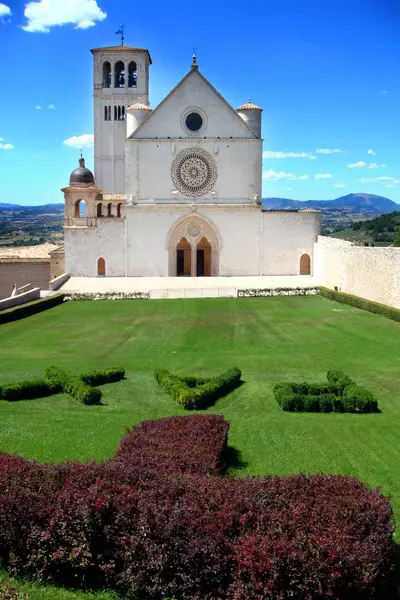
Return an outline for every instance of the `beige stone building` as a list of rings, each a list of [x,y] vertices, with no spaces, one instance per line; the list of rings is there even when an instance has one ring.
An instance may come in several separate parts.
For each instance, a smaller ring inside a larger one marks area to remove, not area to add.
[[[49,286],[49,281],[58,275],[64,272],[64,263],[63,250],[53,244],[43,244],[34,246],[6,247],[0,247],[0,299],[5,298],[10,296],[15,284],[19,288],[30,284],[34,287],[38,287],[43,290],[48,290]]]

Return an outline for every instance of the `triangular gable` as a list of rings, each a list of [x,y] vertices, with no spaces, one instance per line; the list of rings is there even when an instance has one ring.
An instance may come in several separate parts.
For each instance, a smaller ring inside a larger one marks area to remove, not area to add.
[[[206,114],[207,120],[207,128],[198,138],[214,138],[219,137],[223,138],[258,139],[258,137],[227,101],[205,77],[196,69],[191,69],[184,77],[160,103],[151,114],[146,121],[135,130],[129,139],[136,139],[178,137],[192,139],[197,138],[186,133],[181,124],[182,115],[186,109],[191,107],[198,108]]]

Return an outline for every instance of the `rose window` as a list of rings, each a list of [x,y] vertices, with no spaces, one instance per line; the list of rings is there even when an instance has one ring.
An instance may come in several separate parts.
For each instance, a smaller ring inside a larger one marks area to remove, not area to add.
[[[172,167],[171,174],[173,182],[176,187],[181,193],[191,196],[200,196],[209,192],[214,185],[217,177],[217,171],[215,161],[209,153],[200,148],[194,148],[181,151],[174,160]]]

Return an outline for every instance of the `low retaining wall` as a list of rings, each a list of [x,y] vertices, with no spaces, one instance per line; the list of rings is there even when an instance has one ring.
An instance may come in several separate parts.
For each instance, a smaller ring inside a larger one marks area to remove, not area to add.
[[[10,297],[2,300],[0,300],[0,311],[22,305],[32,301],[40,299],[40,288],[35,288],[19,295]]]
[[[52,291],[56,291],[70,279],[70,274],[68,273],[64,273],[53,279],[49,282],[49,290]]]
[[[350,242],[334,238],[319,236],[314,249],[314,273],[321,284],[332,289],[336,288],[340,291],[398,308],[400,308],[400,248],[394,247],[370,247],[356,246]]]

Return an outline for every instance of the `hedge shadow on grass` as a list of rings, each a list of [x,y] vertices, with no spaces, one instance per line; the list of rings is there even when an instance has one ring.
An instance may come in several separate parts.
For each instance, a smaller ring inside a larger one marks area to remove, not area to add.
[[[224,476],[228,475],[232,469],[235,470],[240,470],[245,468],[248,466],[248,462],[243,459],[242,454],[240,450],[232,446],[227,445],[223,453],[222,458],[223,465],[221,469],[221,475]]]

